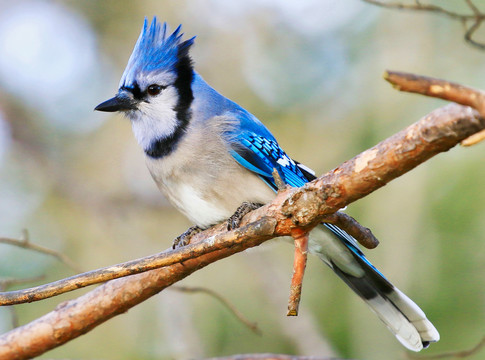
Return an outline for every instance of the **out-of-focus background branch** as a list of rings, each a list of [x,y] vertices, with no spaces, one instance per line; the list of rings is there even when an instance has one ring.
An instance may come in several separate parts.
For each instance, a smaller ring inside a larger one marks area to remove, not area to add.
[[[182,22],[187,36],[198,35],[192,54],[198,70],[212,86],[255,113],[273,132],[290,155],[321,173],[380,141],[444,102],[398,93],[378,78],[386,67],[445,78],[482,89],[485,83],[484,53],[464,43],[461,23],[432,14],[392,11],[354,0],[289,2],[248,0],[243,2],[213,1],[69,1],[59,2],[24,0],[0,3],[0,237],[16,238],[22,228],[28,228],[35,242],[64,253],[87,270],[158,252],[170,245],[159,241],[177,236],[191,224],[163,200],[144,167],[143,159],[126,120],[92,112],[93,107],[114,93],[145,16],[157,15],[173,27]],[[280,241],[218,263],[184,280],[185,286],[210,286],[259,323],[263,336],[254,335],[211,299],[168,292],[111,321],[79,339],[49,353],[46,357],[98,358],[103,348],[103,359],[191,358],[248,352],[265,352],[322,355],[323,338],[335,354],[346,358],[395,359],[402,350],[387,330],[345,286],[316,260],[310,258],[299,317],[287,319],[284,315],[293,249]],[[485,318],[484,241],[485,194],[483,190],[483,143],[435,159],[348,208],[347,212],[371,229],[382,242],[378,249],[366,253],[387,276],[421,305],[442,333],[442,341],[426,352],[430,354],[473,347],[485,331],[478,319]],[[0,244],[0,277],[25,279],[44,273],[48,282],[71,274],[70,270],[53,258]],[[71,294],[59,298],[16,307],[21,325],[51,310]],[[450,0],[431,3],[460,13],[470,10],[465,2]],[[2,333],[11,328],[10,312],[0,308],[0,328]],[[298,338],[287,332],[291,327],[308,336]],[[269,288],[284,289],[284,296],[277,296]],[[478,42],[484,31],[480,27],[473,36]],[[482,359],[480,353],[469,358]]]
[[[430,1],[426,3],[418,0],[408,1],[364,0],[362,1],[385,8],[421,12],[428,12],[445,16],[454,20],[458,20],[462,23],[464,30],[464,37],[465,41],[480,50],[485,50],[485,37],[482,36],[481,39],[476,39],[478,31],[485,19],[485,11],[482,11],[475,3],[479,4],[479,1],[469,0],[463,0],[462,4],[457,5],[468,9],[462,10],[454,10],[454,7],[449,8],[434,4]],[[459,2],[460,1],[455,1],[455,7]],[[434,3],[443,3],[443,1],[439,2]]]

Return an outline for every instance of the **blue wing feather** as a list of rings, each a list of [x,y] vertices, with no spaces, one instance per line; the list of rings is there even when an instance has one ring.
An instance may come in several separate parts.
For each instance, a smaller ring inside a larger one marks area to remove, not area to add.
[[[271,184],[274,189],[276,186],[272,175],[273,169],[277,170],[285,183],[291,186],[296,187],[304,185],[308,180],[296,164],[279,146],[275,139],[270,139],[249,131],[244,131],[233,137],[232,148],[232,155],[241,165],[263,177],[267,180],[271,179]]]

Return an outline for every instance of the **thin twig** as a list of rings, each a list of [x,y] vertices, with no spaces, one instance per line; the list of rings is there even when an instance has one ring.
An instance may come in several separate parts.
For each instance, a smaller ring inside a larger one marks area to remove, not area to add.
[[[0,237],[0,243],[7,244],[31,250],[57,258],[60,261],[76,272],[82,272],[81,268],[66,255],[54,250],[38,245],[34,243],[30,242],[29,234],[27,229],[24,229],[22,237],[19,239]]]
[[[23,284],[28,283],[36,282],[44,279],[46,275],[41,275],[37,276],[28,278],[0,278],[0,291],[3,291],[10,287],[10,286]]]
[[[294,229],[291,234],[294,240],[295,248],[294,255],[293,274],[291,282],[290,293],[288,304],[288,309],[287,316],[297,316],[301,297],[301,292],[303,283],[303,279],[307,262],[309,236],[307,231],[299,229]]]
[[[352,217],[344,213],[339,211],[324,218],[324,222],[333,224],[337,226],[346,232],[357,240],[364,247],[369,249],[373,249],[377,247],[379,243],[379,241],[373,234],[370,229],[363,226],[359,223]]]
[[[479,18],[477,17],[473,24],[469,27],[465,33],[464,37],[467,42],[472,45],[482,50],[485,50],[485,44],[477,41],[473,39],[473,35],[483,22],[484,18]]]
[[[282,179],[279,173],[276,168],[273,168],[272,176],[273,176],[275,183],[277,187],[278,191],[282,191],[286,189],[286,187],[287,187],[285,183]]]
[[[384,79],[392,84],[394,88],[400,91],[411,92],[455,102],[459,104],[472,107],[478,111],[485,118],[485,93],[484,91],[445,80],[425,76],[421,76],[409,73],[388,70],[384,74]]]
[[[18,314],[15,307],[11,306],[13,307],[9,307],[8,309],[10,313],[11,323],[11,325],[13,329],[19,327],[20,325]]]
[[[472,1],[473,0],[465,0],[465,1],[472,11],[473,11],[474,15],[478,18],[482,16],[481,12],[479,10]]]
[[[402,10],[421,11],[432,12],[444,15],[453,19],[462,20],[464,19],[467,20],[475,19],[477,15],[473,14],[462,14],[450,11],[444,8],[435,5],[429,4],[423,4],[419,3],[413,4],[406,4],[399,2],[395,2],[375,0],[361,0],[370,4],[385,8]]]
[[[226,299],[222,296],[216,292],[207,288],[199,287],[175,286],[173,286],[168,289],[189,293],[204,293],[209,295],[213,297],[223,304],[236,318],[252,331],[258,335],[262,335],[262,331],[258,326],[256,322],[252,322],[245,317],[239,310]]]
[[[480,43],[474,40],[472,37],[475,32],[480,26],[482,22],[485,18],[483,15],[471,0],[464,0],[473,12],[475,16],[474,22],[472,26],[466,31],[465,36],[465,40],[471,44],[483,50],[485,49],[485,44]]]
[[[482,131],[472,135],[466,139],[461,142],[460,144],[467,147],[475,145],[479,143],[480,142],[485,140],[485,130]]]
[[[473,3],[471,0],[465,0],[465,2],[471,10],[473,14],[466,14],[454,12],[438,6],[430,4],[422,4],[418,1],[413,4],[407,4],[399,2],[392,2],[376,0],[363,0],[364,2],[385,8],[393,9],[417,11],[430,12],[446,16],[455,20],[461,21],[465,29],[465,33],[464,38],[466,42],[481,50],[485,50],[485,43],[479,42],[472,38],[473,35],[485,19],[485,14],[481,12]],[[471,26],[467,25],[471,22],[473,22]]]

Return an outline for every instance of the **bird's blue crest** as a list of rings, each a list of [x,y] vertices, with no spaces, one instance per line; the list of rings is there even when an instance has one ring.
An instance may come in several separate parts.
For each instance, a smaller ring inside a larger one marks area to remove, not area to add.
[[[165,22],[161,25],[155,16],[150,26],[148,28],[148,20],[145,18],[142,30],[129,60],[120,82],[120,86],[129,86],[135,81],[135,74],[144,73],[155,73],[167,70],[173,70],[180,59],[188,55],[188,51],[190,47],[194,42],[195,36],[187,40],[182,41],[181,25],[179,25],[171,35],[167,35],[167,23]]]

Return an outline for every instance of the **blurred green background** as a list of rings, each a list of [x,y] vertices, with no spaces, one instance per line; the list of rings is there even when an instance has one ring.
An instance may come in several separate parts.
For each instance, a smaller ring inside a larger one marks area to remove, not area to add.
[[[192,53],[198,71],[214,87],[252,112],[268,126],[288,153],[321,174],[410,124],[445,102],[395,91],[381,77],[386,68],[444,78],[485,89],[485,52],[471,47],[464,41],[461,23],[430,14],[384,10],[357,0],[257,1],[194,0],[190,1],[70,1],[0,1],[0,237],[19,237],[23,228],[28,228],[33,242],[61,251],[88,270],[155,253],[170,246],[172,239],[192,224],[175,211],[159,193],[145,168],[143,154],[132,136],[130,123],[120,115],[92,112],[95,106],[113,95],[146,15],[168,22],[172,29],[182,22],[186,36],[198,35]],[[170,289],[41,358],[124,359],[181,359],[255,352],[271,352],[370,359],[398,359],[406,352],[379,320],[345,285],[316,259],[309,259],[299,318],[285,317],[292,265],[292,246],[275,241],[204,268],[182,282],[187,286],[203,286],[218,292],[261,327],[262,337],[249,331],[215,300],[203,294],[187,295]],[[375,265],[423,308],[441,333],[441,340],[424,353],[433,354],[473,347],[485,334],[485,147],[483,143],[471,148],[459,147],[437,157],[348,208],[347,212],[369,227],[382,242],[377,249],[366,252]],[[0,244],[0,277],[28,277],[44,274],[49,282],[74,273],[51,257]],[[81,295],[85,290],[45,301],[15,307],[22,325],[54,309],[59,302]],[[11,313],[5,308],[0,309],[0,333],[11,329]],[[452,10],[465,10],[464,1],[434,1]],[[484,359],[483,350],[469,359]],[[477,35],[485,39],[485,28]]]

